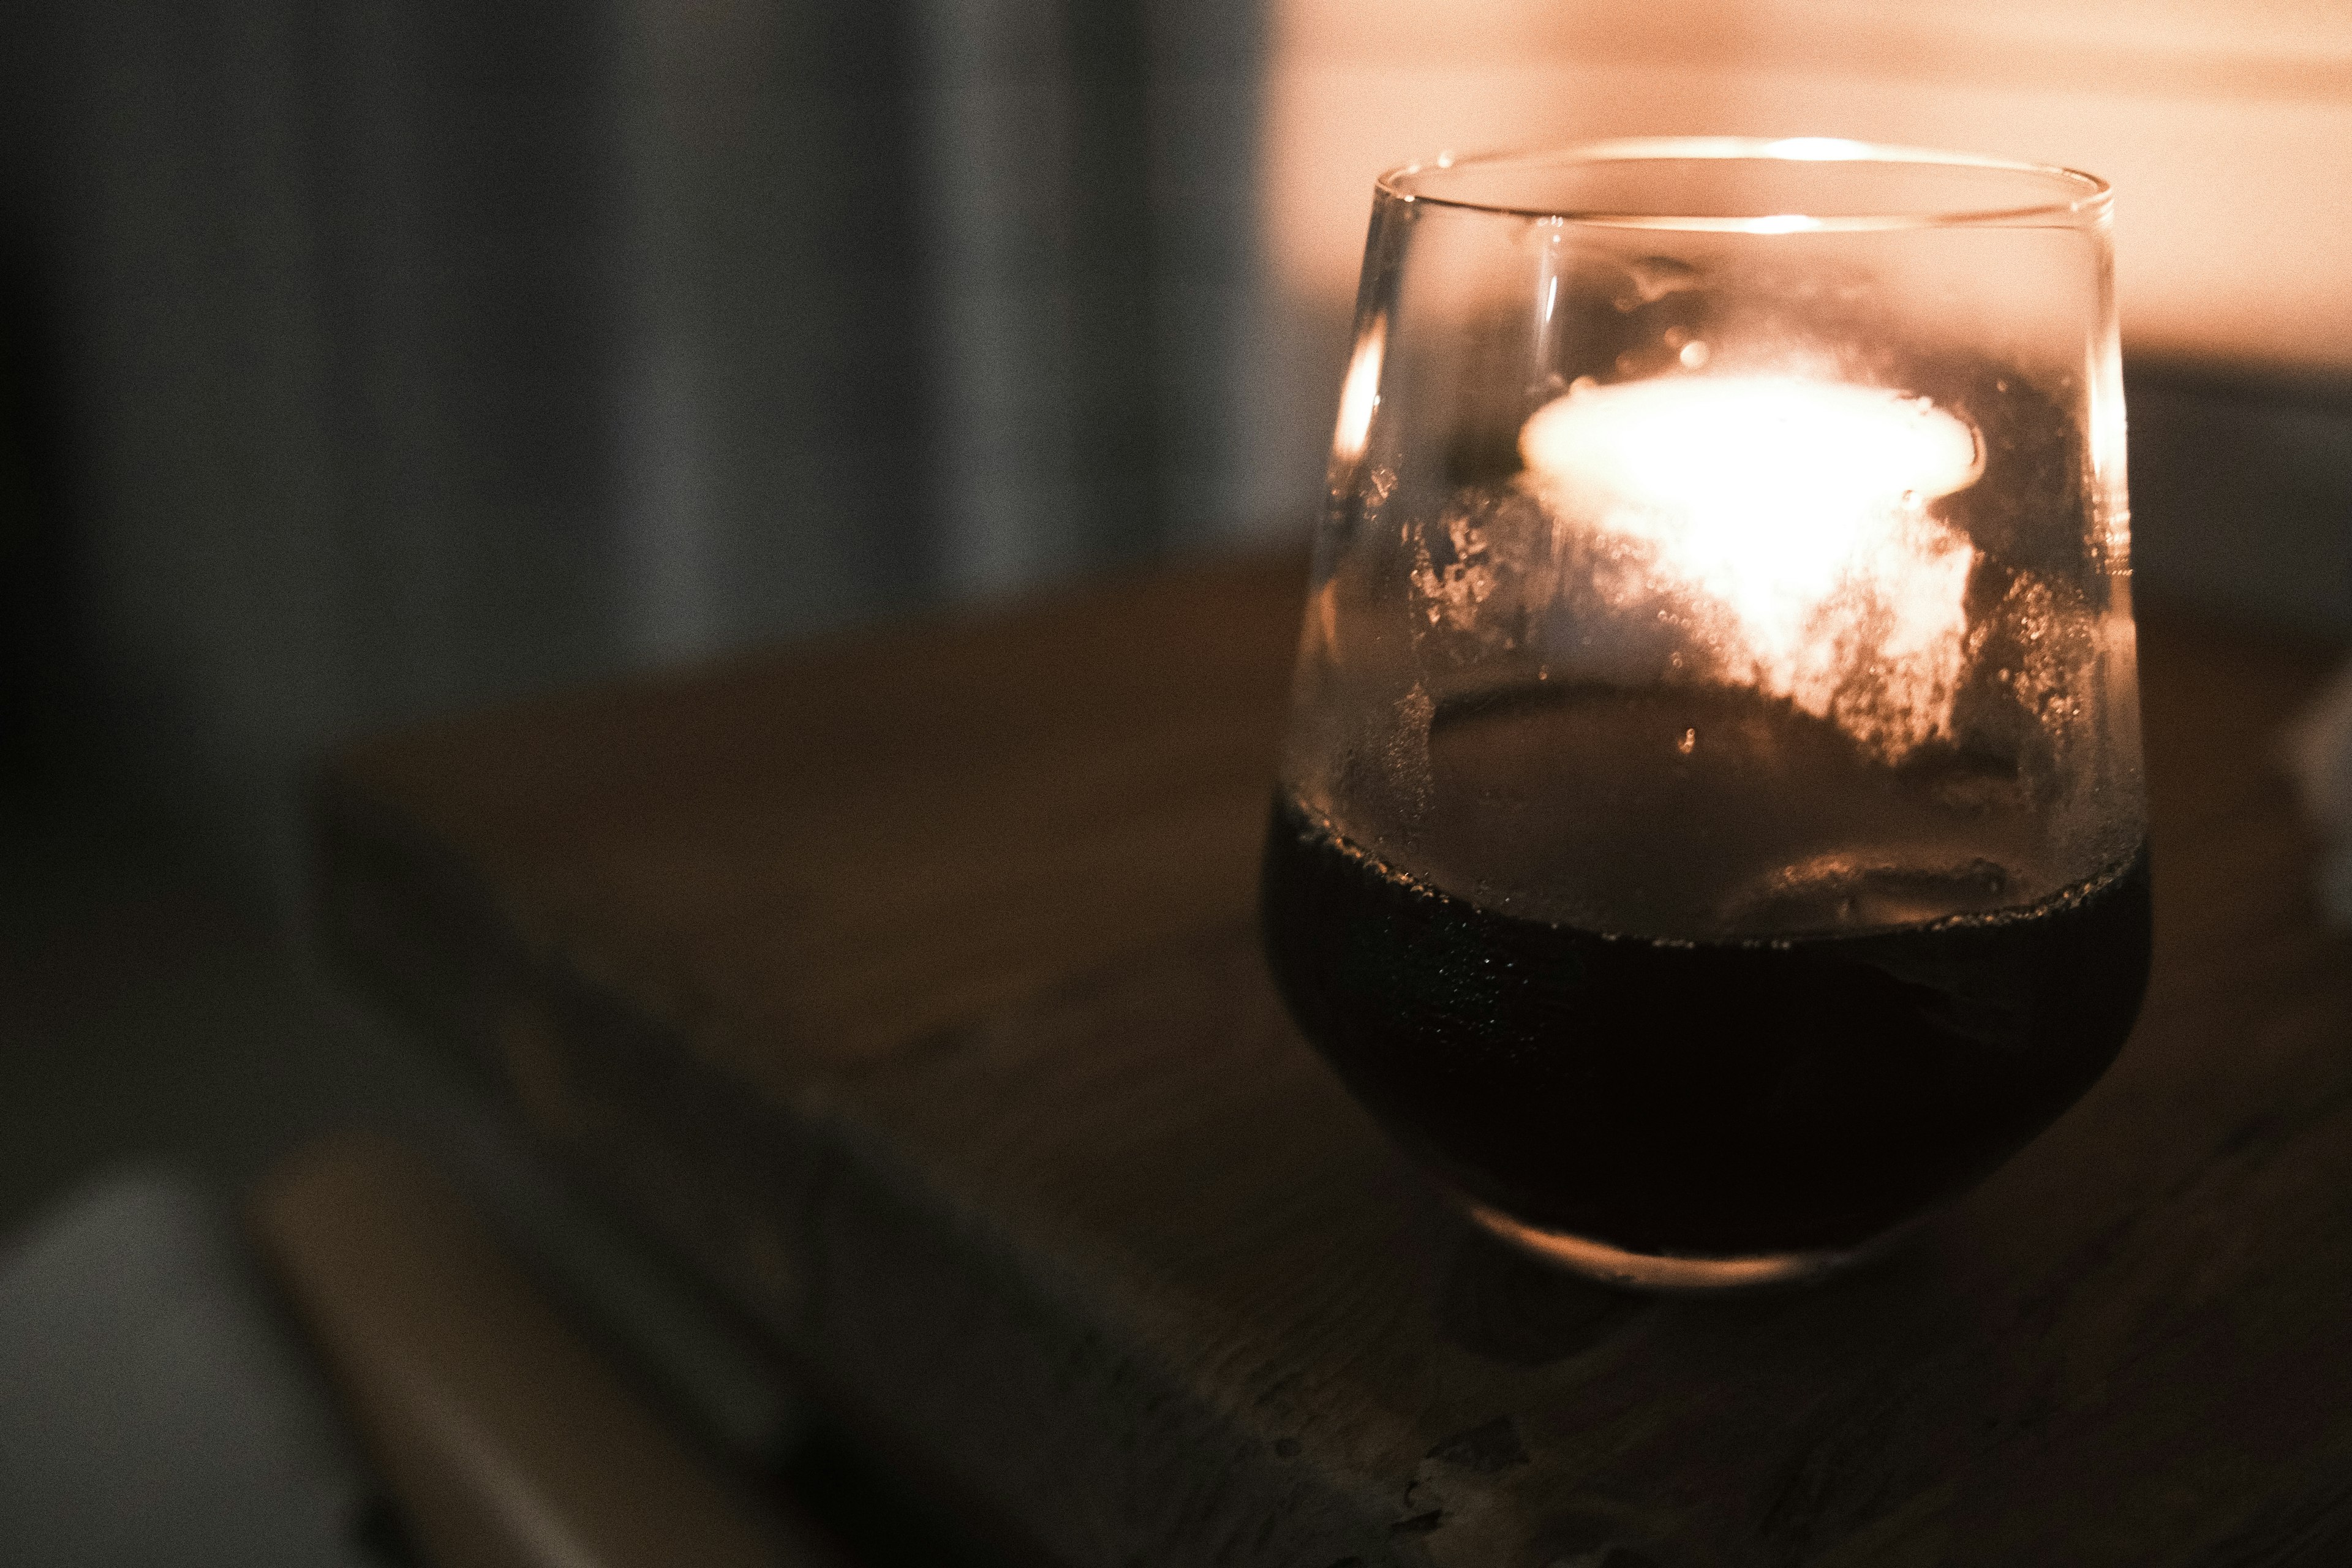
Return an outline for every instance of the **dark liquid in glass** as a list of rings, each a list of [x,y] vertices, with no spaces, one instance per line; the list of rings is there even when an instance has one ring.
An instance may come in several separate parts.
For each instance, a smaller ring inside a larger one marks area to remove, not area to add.
[[[1749,694],[1587,689],[1519,691],[1439,717],[1432,731],[1431,825],[1412,851],[1449,882],[1392,865],[1293,798],[1276,801],[1264,864],[1262,915],[1272,973],[1301,1028],[1373,1114],[1465,1195],[1526,1224],[1642,1253],[1724,1258],[1853,1247],[1958,1194],[2023,1145],[2088,1089],[2116,1055],[2134,1021],[2147,975],[2151,906],[2144,846],[2088,879],[2038,891],[2011,778],[1978,761],[1931,757],[1897,768],[1871,758],[1829,724]],[[1528,868],[1640,879],[1622,899],[1645,930],[1596,930],[1486,887],[1529,887]]]

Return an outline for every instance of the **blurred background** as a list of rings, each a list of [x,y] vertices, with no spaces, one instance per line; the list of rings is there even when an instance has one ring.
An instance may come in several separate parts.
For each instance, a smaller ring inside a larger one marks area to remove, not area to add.
[[[0,11],[0,1231],[104,1159],[160,1152],[236,1184],[304,1127],[397,1103],[463,1107],[465,1089],[309,973],[300,958],[304,779],[327,747],[384,726],[538,689],[1302,534],[1318,496],[1374,174],[1429,154],[1659,132],[1828,135],[1956,147],[2090,168],[2116,184],[2139,576],[2145,596],[2289,637],[2342,639],[2352,627],[2352,14],[2329,0],[18,0]]]
[[[2116,183],[2143,565],[2149,586],[2313,631],[2352,616],[2342,521],[2352,442],[2340,390],[2352,368],[2352,14],[2327,0],[616,0],[602,5],[375,0],[21,0],[0,36],[0,363],[6,366],[6,699],[20,769],[70,751],[156,814],[253,908],[282,921],[298,902],[296,781],[323,744],[388,722],[546,686],[1297,531],[1316,496],[1373,174],[1413,156],[1645,132],[1824,133],[1972,149],[2092,168]]]

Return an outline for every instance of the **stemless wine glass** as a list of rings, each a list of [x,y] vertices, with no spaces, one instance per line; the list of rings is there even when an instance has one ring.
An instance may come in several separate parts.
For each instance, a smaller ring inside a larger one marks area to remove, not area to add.
[[[1700,1288],[1801,1278],[1841,1264],[1974,1184],[2060,1115],[2107,1067],[2133,1024],[2147,975],[2149,904],[2107,187],[2086,174],[1987,159],[1814,139],[1765,142],[1644,141],[1403,167],[1379,180],[1262,889],[1270,966],[1297,1022],[1362,1103],[1494,1233],[1565,1266],[1630,1285]]]

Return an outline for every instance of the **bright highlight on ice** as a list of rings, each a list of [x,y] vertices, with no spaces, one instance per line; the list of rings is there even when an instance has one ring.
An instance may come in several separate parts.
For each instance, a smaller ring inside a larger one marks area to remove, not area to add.
[[[1721,677],[1745,682],[1837,722],[1871,747],[1895,757],[1948,730],[1965,655],[1967,581],[1976,554],[1966,538],[1927,514],[1927,503],[1972,485],[1983,469],[1975,429],[1927,400],[1885,389],[1786,376],[1674,376],[1611,385],[1581,384],[1528,419],[1519,439],[1530,482],[1563,527],[1586,530],[1614,550],[1616,575],[1602,587],[1623,605],[1664,597],[1675,604],[1721,661]]]

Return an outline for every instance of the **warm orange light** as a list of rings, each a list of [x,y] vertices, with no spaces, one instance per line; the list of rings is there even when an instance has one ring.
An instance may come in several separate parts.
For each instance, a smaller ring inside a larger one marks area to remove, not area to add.
[[[1354,294],[1373,175],[1443,147],[1496,152],[1651,134],[1793,132],[1778,144],[1782,158],[1838,157],[1864,142],[1959,148],[2097,171],[2117,190],[2117,283],[2126,342],[2140,352],[2338,373],[2352,367],[2352,260],[2334,193],[2352,187],[2352,8],[2336,0],[1276,0],[1270,7],[1260,217],[1273,279],[1290,298],[1342,319]],[[1315,374],[1327,385],[1339,350],[1317,340]]]
[[[1580,530],[1609,548],[1616,577],[1603,587],[1629,605],[1664,598],[1678,605],[1720,662],[1720,677],[1748,684],[1839,723],[1873,749],[1895,756],[1948,731],[1965,657],[1967,581],[1976,555],[1969,542],[1928,512],[1929,502],[1971,485],[1981,473],[1981,451],[1972,426],[1927,400],[1889,390],[1780,375],[1674,376],[1612,385],[1580,384],[1529,417],[1519,437],[1529,483],[1563,528]]]
[[[1334,440],[1334,455],[1342,461],[1351,461],[1361,456],[1366,447],[1370,422],[1377,408],[1386,333],[1386,321],[1376,319],[1360,338],[1344,379]]]

